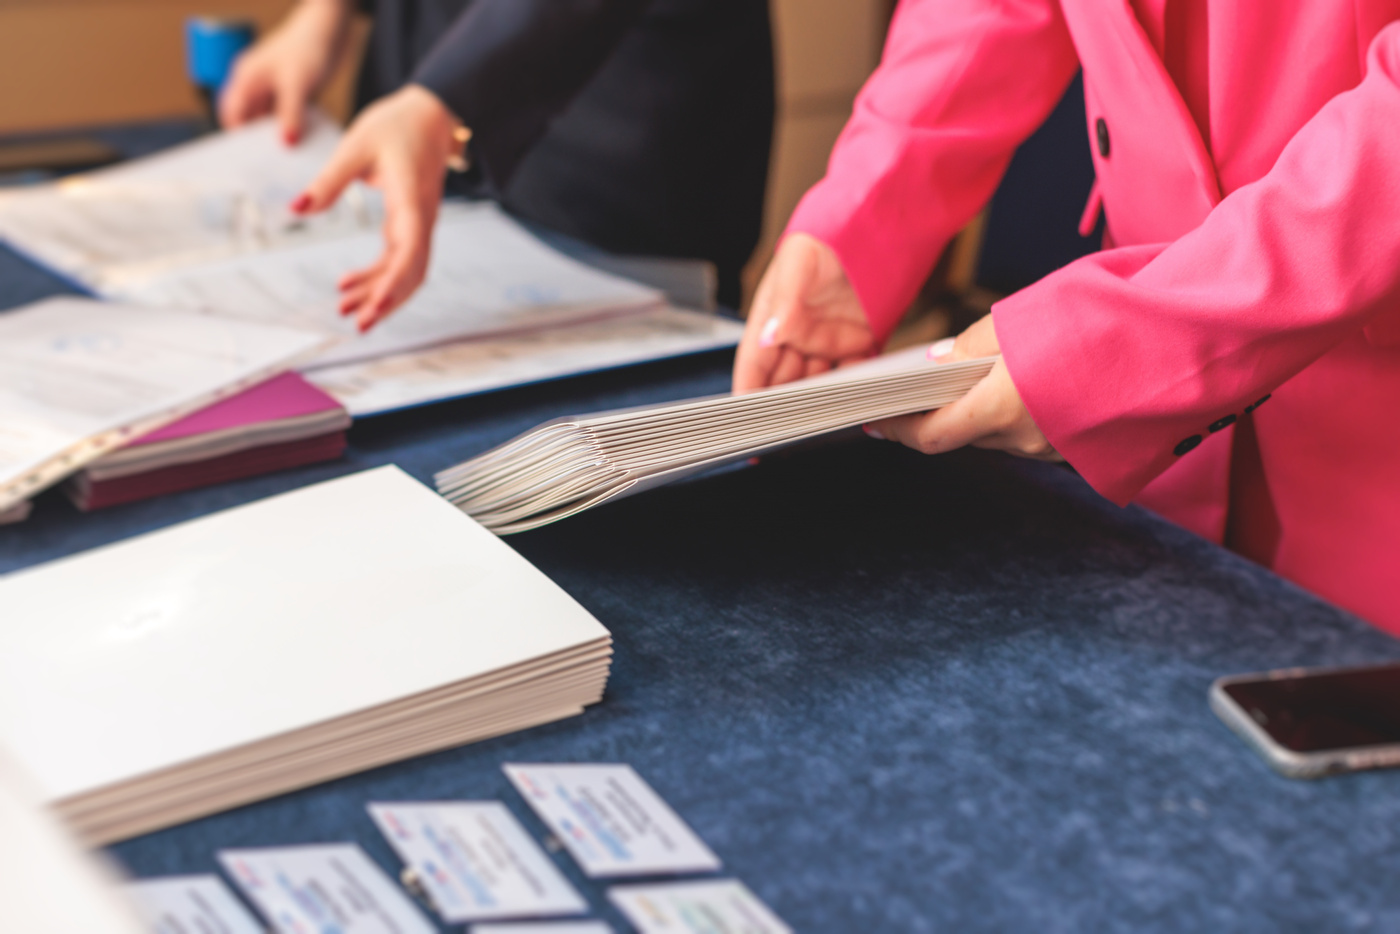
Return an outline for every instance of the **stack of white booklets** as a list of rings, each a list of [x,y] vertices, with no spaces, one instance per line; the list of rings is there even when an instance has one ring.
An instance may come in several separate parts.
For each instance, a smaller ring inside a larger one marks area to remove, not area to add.
[[[502,535],[536,528],[605,502],[791,443],[895,415],[934,409],[956,401],[991,370],[996,357],[942,364],[929,362],[927,348],[920,346],[790,384],[741,395],[725,395],[554,420],[472,460],[440,473],[435,480],[441,493],[488,528]]]
[[[568,717],[601,699],[610,667],[611,637],[598,621],[518,554],[429,489],[391,466],[295,491],[0,578],[0,739],[37,781],[45,798],[93,843],[120,839],[374,766]]]

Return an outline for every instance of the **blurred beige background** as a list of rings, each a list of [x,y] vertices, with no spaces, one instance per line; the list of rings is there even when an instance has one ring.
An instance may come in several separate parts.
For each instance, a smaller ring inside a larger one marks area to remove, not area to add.
[[[265,31],[292,5],[292,0],[0,0],[0,135],[198,114],[200,105],[184,73],[182,23],[190,14],[251,17]],[[821,176],[831,147],[849,112],[856,92],[876,64],[894,0],[772,0],[778,70],[778,116],[763,239],[745,278],[750,288],[770,253],[773,242],[803,192]],[[349,109],[353,61],[327,91],[324,103],[331,112],[341,116]]]

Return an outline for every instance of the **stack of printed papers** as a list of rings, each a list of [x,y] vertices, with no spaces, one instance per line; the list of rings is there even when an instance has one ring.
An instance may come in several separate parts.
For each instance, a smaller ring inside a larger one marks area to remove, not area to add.
[[[320,346],[323,340],[309,333],[272,324],[186,314],[166,310],[104,304],[80,298],[53,299],[0,315],[0,516],[30,497],[130,441],[273,376]]]
[[[572,716],[601,699],[611,663],[611,637],[599,622],[517,553],[421,484],[391,466],[293,491],[0,579],[0,740],[36,779],[45,798],[93,843],[116,840],[389,762]]]
[[[551,421],[489,452],[439,474],[436,479],[440,492],[486,527],[502,535],[535,528],[611,500],[807,438],[895,415],[934,409],[957,400],[990,371],[996,357],[945,364],[930,363],[925,347],[917,347],[816,377],[744,395],[724,395]]]

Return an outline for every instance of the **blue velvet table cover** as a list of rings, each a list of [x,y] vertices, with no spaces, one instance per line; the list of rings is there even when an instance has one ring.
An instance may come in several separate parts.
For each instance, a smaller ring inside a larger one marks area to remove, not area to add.
[[[217,848],[356,840],[392,875],[399,865],[363,810],[369,800],[502,799],[539,839],[545,831],[500,773],[503,761],[631,762],[715,850],[726,866],[800,932],[995,930],[1400,930],[1400,772],[1375,772],[1306,783],[1277,777],[1213,717],[1205,697],[1216,675],[1283,666],[1366,662],[1400,656],[1394,640],[1266,572],[1138,509],[1107,505],[1066,469],[978,452],[930,458],[860,436],[625,500],[509,541],[613,631],[617,653],[605,701],[578,718],[366,772],[125,842],[111,851],[136,876],[215,871]],[[433,473],[558,415],[724,391],[730,359],[713,353],[426,407],[356,424],[344,460],[82,515],[51,490],[24,524],[0,529],[0,571],[10,571],[348,472],[393,462],[427,483]],[[0,308],[64,291],[63,283],[8,252],[0,252]],[[619,932],[628,928],[607,904],[604,885],[584,879],[564,853],[553,858]]]

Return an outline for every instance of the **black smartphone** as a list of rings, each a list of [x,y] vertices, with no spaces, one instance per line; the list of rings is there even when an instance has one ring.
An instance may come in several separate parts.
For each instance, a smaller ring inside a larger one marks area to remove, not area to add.
[[[1211,686],[1210,703],[1216,714],[1282,774],[1296,778],[1315,778],[1336,773],[1400,765],[1400,662],[1364,667],[1328,669],[1289,669],[1220,678]]]

